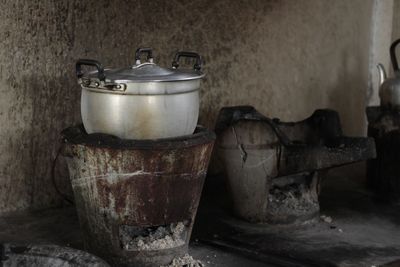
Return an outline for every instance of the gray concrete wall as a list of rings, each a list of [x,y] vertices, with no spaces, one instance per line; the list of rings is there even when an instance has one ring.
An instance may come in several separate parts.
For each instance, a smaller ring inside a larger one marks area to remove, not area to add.
[[[392,0],[394,1],[393,12],[393,22],[392,39],[393,41],[399,39],[400,37],[400,0]],[[400,58],[400,48],[399,50],[399,60]],[[391,66],[390,67],[391,69]]]
[[[30,208],[39,208],[58,205],[60,201],[51,184],[50,171],[51,162],[57,148],[60,129],[80,121],[79,106],[80,91],[74,78],[74,61],[80,57],[96,58],[108,66],[124,66],[133,63],[133,52],[139,46],[151,46],[155,49],[156,61],[162,64],[170,64],[173,53],[179,49],[189,49],[202,53],[207,63],[203,70],[208,74],[201,88],[201,122],[211,128],[220,107],[227,105],[251,104],[267,115],[288,120],[299,120],[309,115],[317,108],[334,108],[340,112],[346,134],[362,134],[365,130],[364,112],[369,71],[369,47],[372,6],[372,0],[300,0],[273,0],[231,1],[227,0],[171,1],[108,1],[104,0],[84,1],[0,0],[0,94],[0,212]]]

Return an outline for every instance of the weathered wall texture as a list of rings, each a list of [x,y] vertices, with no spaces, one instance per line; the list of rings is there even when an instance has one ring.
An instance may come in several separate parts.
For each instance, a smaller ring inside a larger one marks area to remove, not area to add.
[[[400,38],[400,0],[392,0],[394,1],[393,10],[393,23],[392,36],[392,40],[394,41]],[[399,50],[399,60],[400,58],[400,48]]]
[[[315,108],[334,108],[340,112],[346,132],[350,134],[362,134],[365,128],[364,113],[368,75],[368,53],[372,0],[339,0],[335,1],[323,0],[256,0],[248,1],[210,0],[188,1],[179,0],[167,1],[122,1],[94,0],[88,1],[0,0],[0,152],[0,212],[29,208],[40,208],[59,204],[60,200],[51,185],[50,172],[51,160],[55,156],[60,130],[79,121],[79,100],[80,92],[74,77],[74,61],[80,57],[96,58],[108,66],[120,66],[132,64],[134,50],[139,46],[151,46],[155,49],[156,61],[162,64],[170,64],[173,53],[178,49],[188,49],[197,51],[204,56],[207,63],[203,70],[208,74],[202,85],[201,122],[212,127],[218,109],[225,105],[251,104],[266,114],[288,120],[298,120],[310,115]]]

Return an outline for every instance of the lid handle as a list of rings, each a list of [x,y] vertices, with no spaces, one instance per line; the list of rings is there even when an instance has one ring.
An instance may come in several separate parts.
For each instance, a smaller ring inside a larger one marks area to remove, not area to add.
[[[146,53],[147,53],[147,61],[151,63],[153,63],[153,61],[152,48],[138,48],[135,53],[135,59],[136,63],[134,64],[138,65],[141,64],[141,54]]]
[[[76,74],[78,79],[82,78],[84,73],[83,74],[82,67],[84,65],[89,66],[93,66],[97,68],[98,74],[98,79],[101,81],[105,81],[105,78],[104,69],[101,63],[95,60],[89,59],[79,59],[76,63]]]
[[[200,71],[202,66],[202,57],[198,54],[194,52],[181,51],[176,53],[174,59],[172,63],[172,67],[173,69],[177,69],[179,66],[179,59],[182,57],[194,58],[196,59],[193,69],[197,71]]]
[[[392,45],[390,47],[390,55],[394,71],[397,72],[399,69],[398,63],[396,55],[396,46],[400,43],[400,39],[399,39],[392,43]]]

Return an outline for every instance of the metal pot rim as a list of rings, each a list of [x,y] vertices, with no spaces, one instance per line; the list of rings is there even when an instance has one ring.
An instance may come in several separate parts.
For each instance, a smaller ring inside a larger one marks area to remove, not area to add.
[[[170,95],[192,93],[190,92],[198,91],[200,87],[200,79],[194,79],[190,80],[175,81],[153,82],[138,82],[116,83],[103,82],[88,80],[82,80],[80,83],[83,90],[87,90],[94,93],[118,94],[121,95]]]

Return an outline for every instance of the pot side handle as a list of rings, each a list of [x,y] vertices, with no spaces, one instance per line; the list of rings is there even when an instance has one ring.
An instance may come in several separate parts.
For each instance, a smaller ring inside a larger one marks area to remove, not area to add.
[[[393,69],[396,73],[399,69],[398,62],[396,55],[396,48],[399,43],[400,43],[400,39],[394,41],[390,47],[390,55],[393,68]]]
[[[89,59],[79,59],[76,63],[76,74],[78,79],[82,78],[83,76],[82,66],[93,66],[97,68],[98,74],[98,79],[101,81],[105,81],[104,67],[103,67],[101,63],[95,60]]]
[[[194,58],[196,59],[193,69],[197,71],[200,71],[202,66],[203,61],[201,56],[198,54],[194,52],[181,51],[176,53],[174,59],[172,63],[172,67],[173,69],[177,69],[179,66],[179,59],[182,57]]]

